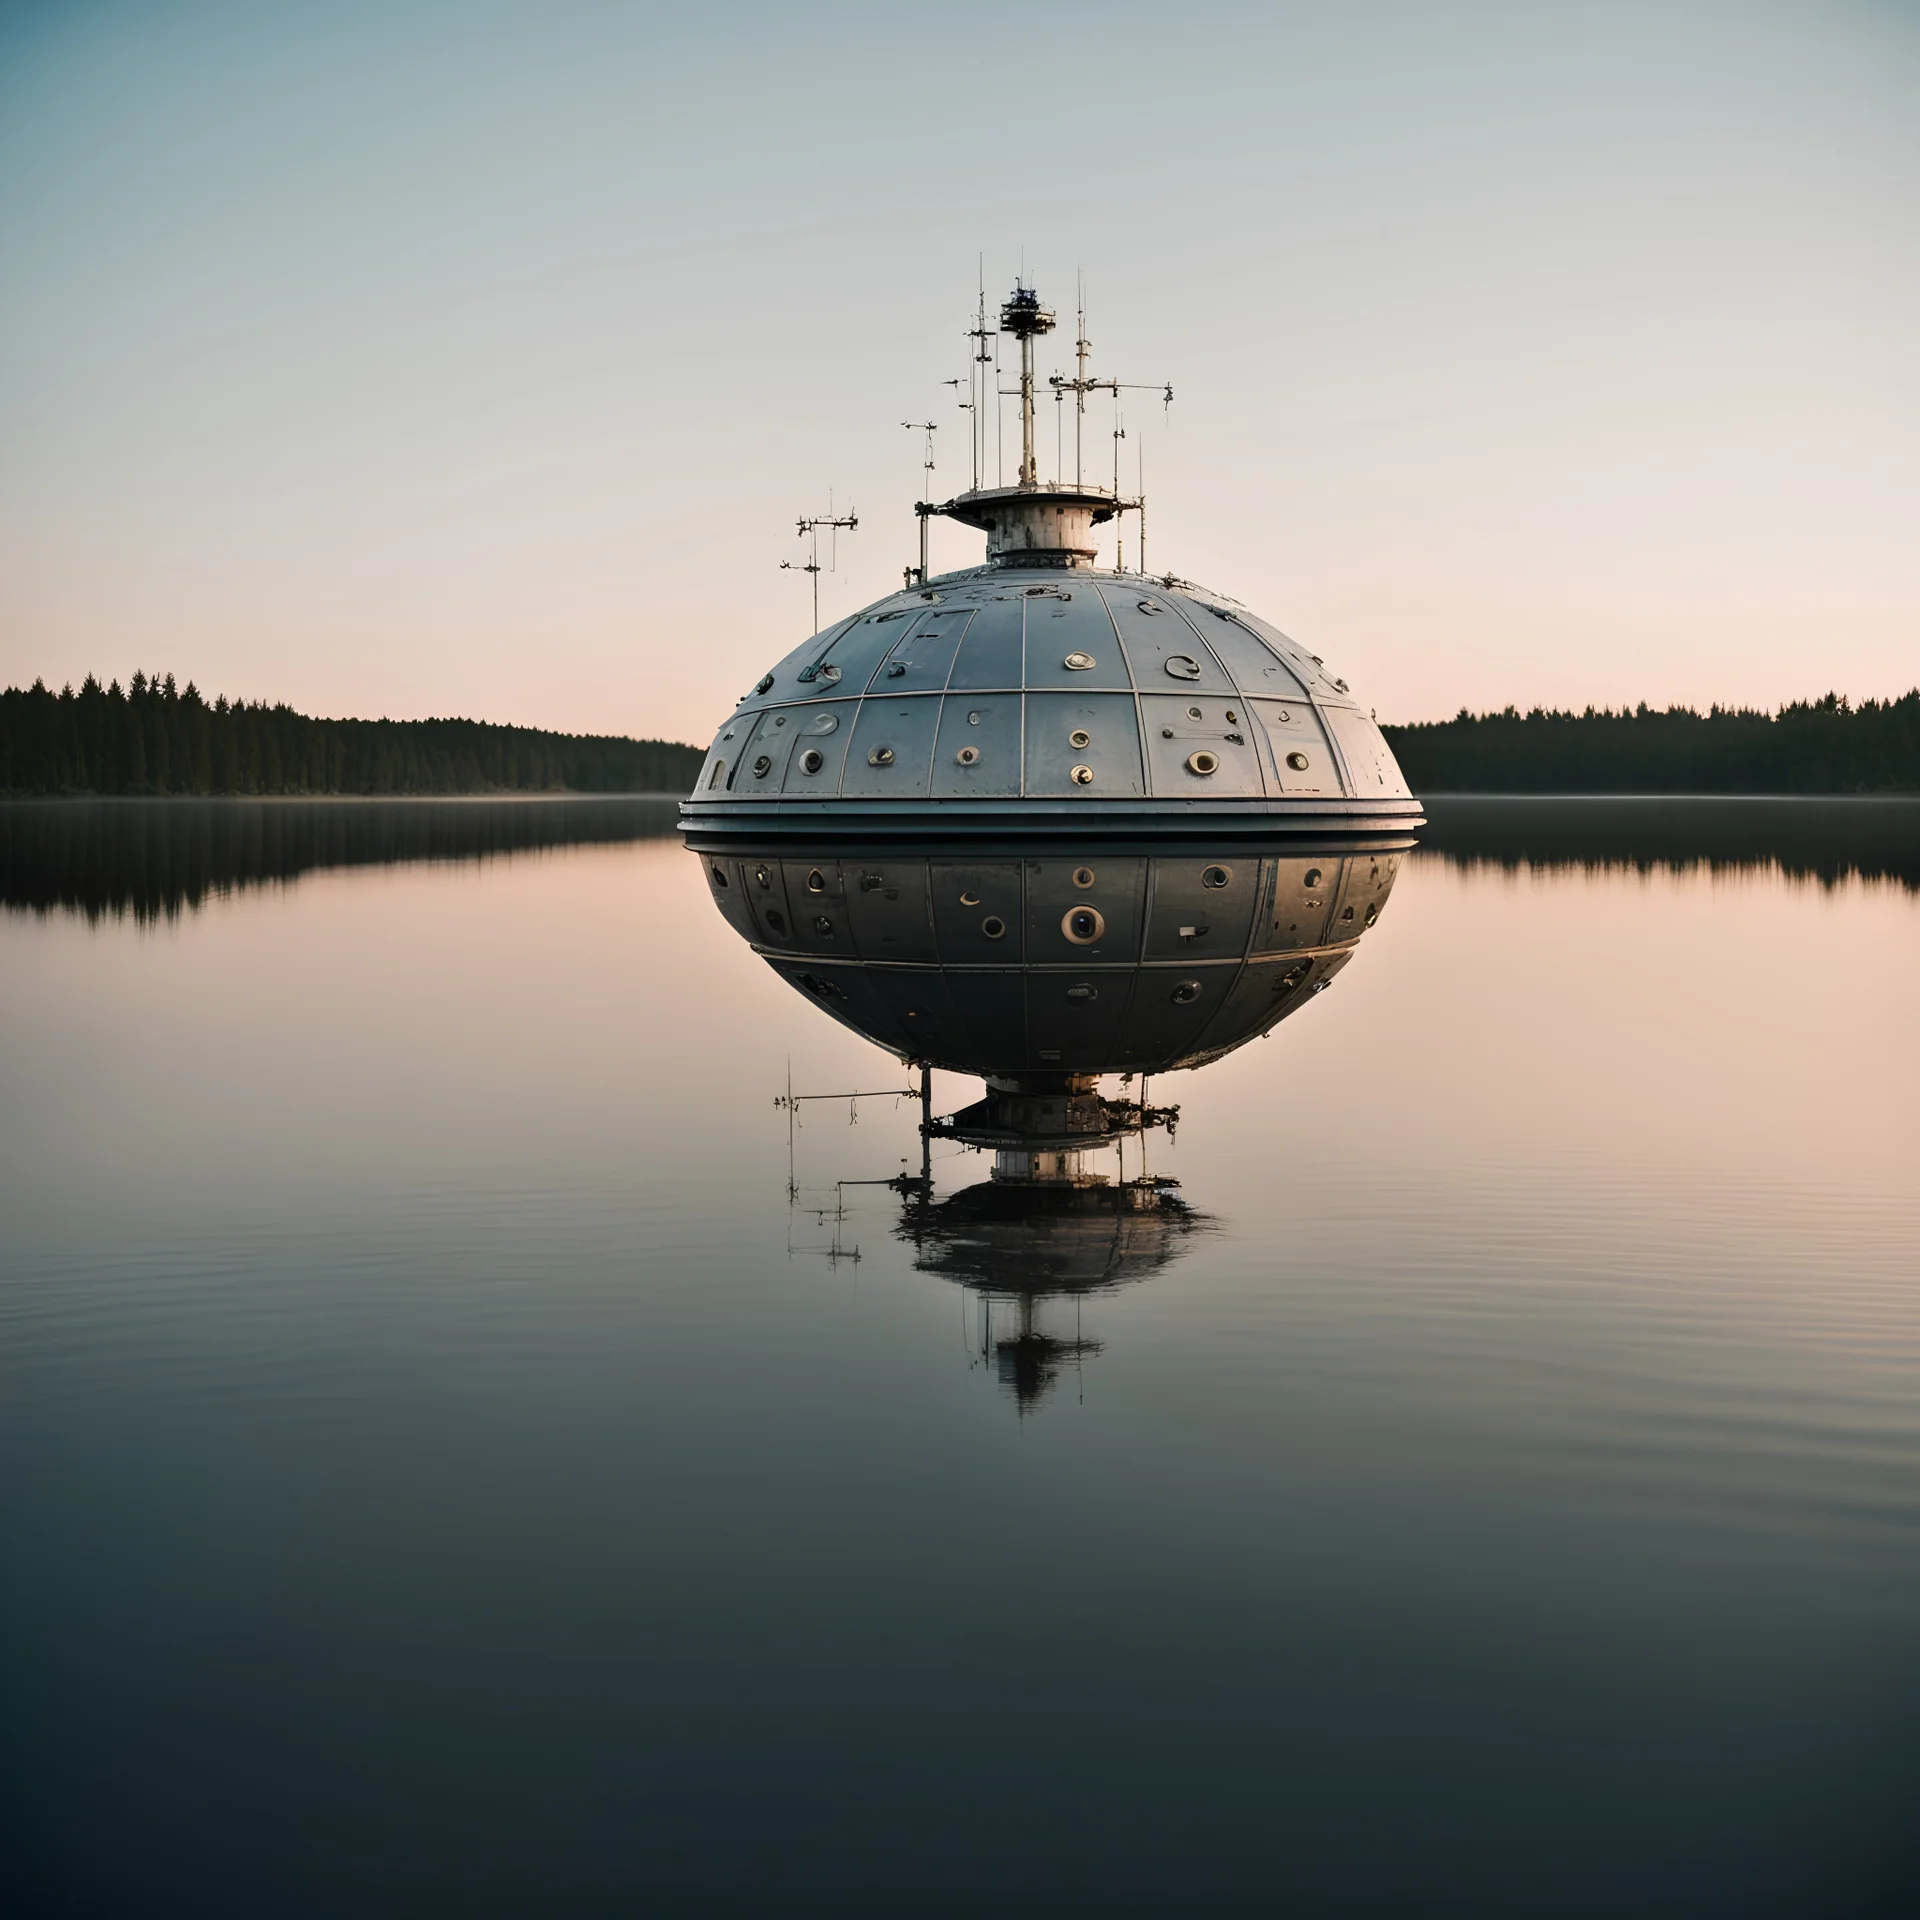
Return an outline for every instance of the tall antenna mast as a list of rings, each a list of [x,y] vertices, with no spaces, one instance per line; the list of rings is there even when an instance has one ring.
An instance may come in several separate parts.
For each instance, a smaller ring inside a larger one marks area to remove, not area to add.
[[[1084,419],[1086,394],[1088,390],[1087,368],[1091,344],[1087,337],[1084,296],[1084,276],[1082,276],[1079,294],[1076,348],[1076,378],[1074,384],[1076,399],[1076,457],[1075,486],[1084,485],[1082,465],[1082,431]]]
[[[1000,316],[1002,330],[1011,334],[1019,341],[1021,353],[1020,394],[1022,441],[1022,454],[1018,484],[1024,490],[1038,486],[1035,444],[1033,341],[1054,328],[1054,314],[1040,304],[1036,291],[1018,284],[1003,307]]]
[[[835,516],[830,509],[829,515],[801,518],[796,523],[799,536],[811,540],[809,558],[803,562],[781,561],[781,570],[800,570],[812,576],[813,630],[816,634],[820,631],[818,579],[822,570],[818,556],[818,531],[824,527],[831,531],[834,540],[830,552],[830,564],[837,564],[837,530],[855,530],[858,525],[857,515],[850,509],[846,516]]]
[[[987,389],[987,368],[995,364],[995,356],[987,350],[987,340],[997,338],[987,326],[984,290],[984,264],[982,255],[976,326],[967,334],[973,345],[970,356],[970,398],[968,404],[972,413],[972,490],[979,491],[985,450],[986,429],[984,417],[984,401]]]

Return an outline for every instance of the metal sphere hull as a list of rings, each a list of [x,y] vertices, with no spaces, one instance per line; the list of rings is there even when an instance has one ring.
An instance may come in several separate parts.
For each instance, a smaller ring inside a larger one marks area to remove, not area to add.
[[[704,836],[1217,832],[1395,832],[1419,826],[1424,819],[1381,733],[1345,683],[1297,643],[1223,597],[1183,583],[1085,569],[999,565],[945,577],[889,597],[814,636],[765,676],[720,729],[681,817]]]

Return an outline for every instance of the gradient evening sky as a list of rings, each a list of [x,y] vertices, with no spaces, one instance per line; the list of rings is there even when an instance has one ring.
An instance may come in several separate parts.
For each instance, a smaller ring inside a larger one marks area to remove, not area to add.
[[[937,419],[941,492],[966,484],[967,432],[943,379],[961,373],[979,254],[996,297],[1023,265],[1067,323],[1084,272],[1097,372],[1175,383],[1171,420],[1143,394],[1128,409],[1151,493],[1150,561],[1238,596],[1323,654],[1387,720],[1481,705],[1889,695],[1920,679],[1920,3],[1707,3],[964,6],[13,3],[0,2],[0,683],[153,670],[326,714],[448,714],[705,741],[736,698],[809,624],[793,518],[851,498],[863,521],[821,587],[824,616],[888,590],[912,555],[919,441],[900,422]],[[980,536],[940,526],[936,567],[977,557]],[[1092,413],[1094,461],[1111,469],[1105,402]]]

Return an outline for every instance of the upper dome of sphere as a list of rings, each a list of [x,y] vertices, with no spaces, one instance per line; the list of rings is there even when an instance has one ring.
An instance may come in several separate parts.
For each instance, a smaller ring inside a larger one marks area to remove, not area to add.
[[[1096,819],[1135,830],[1177,820],[1232,818],[1268,831],[1292,817],[1323,828],[1339,817],[1367,827],[1418,825],[1419,810],[1380,731],[1346,686],[1314,655],[1228,599],[1177,580],[1007,558],[906,588],[822,630],[764,675],[718,732],[684,813],[702,831],[822,824],[1010,827],[1071,819],[1077,831]]]

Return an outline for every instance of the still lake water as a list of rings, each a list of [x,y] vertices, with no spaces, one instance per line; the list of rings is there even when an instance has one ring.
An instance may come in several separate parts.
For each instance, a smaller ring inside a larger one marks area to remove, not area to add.
[[[904,1072],[779,982],[724,924],[659,806],[617,802],[275,807],[220,803],[0,809],[0,1817],[9,1913],[1350,1913],[1847,1915],[1920,1911],[1920,807],[1445,804],[1337,988],[1227,1060],[1153,1084],[1183,1115],[1148,1151],[1193,1211],[1136,1228],[1032,1311],[1063,1343],[1040,1391],[1015,1392],[997,1351],[1024,1277],[1062,1274],[1057,1247],[943,1241],[884,1180],[919,1155],[910,1101],[809,1104],[792,1145],[777,1093],[905,1086]],[[986,1178],[983,1159],[940,1147],[941,1195]],[[942,1110],[978,1085],[938,1076]]]

